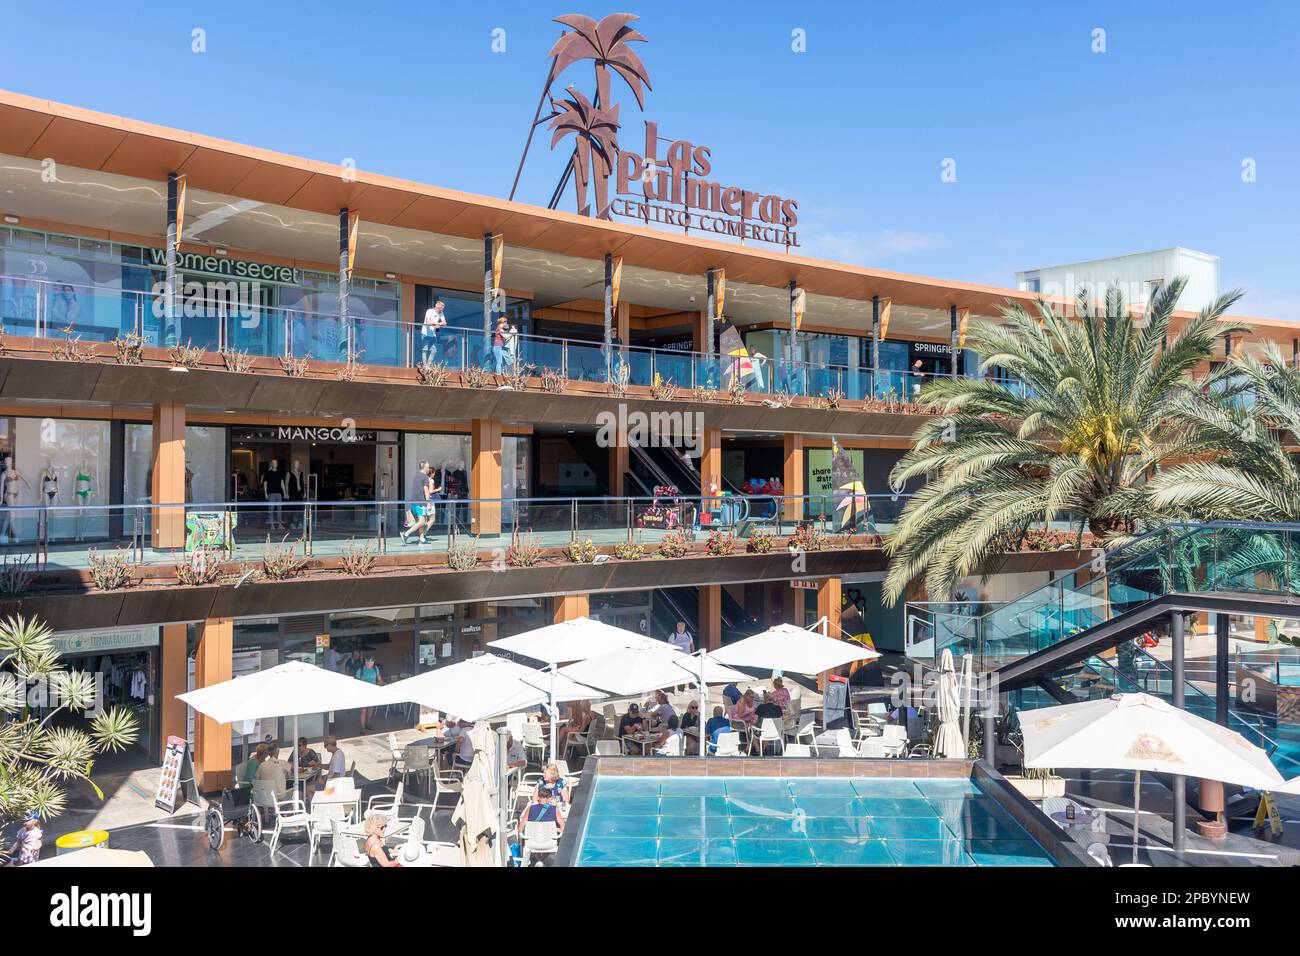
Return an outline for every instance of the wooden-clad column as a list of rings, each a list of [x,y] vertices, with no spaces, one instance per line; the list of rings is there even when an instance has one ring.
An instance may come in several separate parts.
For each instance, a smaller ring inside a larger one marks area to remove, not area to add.
[[[589,616],[590,608],[589,594],[575,594],[573,595],[556,595],[553,600],[553,623],[560,623],[582,617]]]
[[[500,421],[488,419],[473,419],[471,423],[471,496],[473,500],[473,525],[475,535],[499,535],[501,531],[501,508],[499,502],[502,492],[502,470],[501,461],[502,425]]]
[[[804,439],[802,434],[794,433],[784,433],[783,468],[782,479],[786,496],[796,497],[804,495],[805,470]],[[784,505],[783,518],[788,521],[798,521],[804,516],[803,501],[787,500]]]
[[[699,588],[697,632],[701,647],[707,650],[715,650],[721,647],[721,585],[701,585]]]
[[[710,484],[716,484],[719,494],[722,486],[721,430],[714,428],[704,428],[701,435],[699,466],[699,472],[701,479],[701,496],[708,497],[710,490]]]
[[[195,712],[194,759],[199,776],[201,791],[213,791],[229,784],[231,776],[231,727]],[[206,620],[198,626],[199,636],[195,661],[195,689],[211,686],[233,678],[233,618],[216,618]]]
[[[185,504],[185,454],[186,408],[182,403],[162,403],[152,406],[152,466],[150,486],[151,501],[155,504]],[[154,508],[152,545],[157,548],[183,548],[185,533],[184,508]]]
[[[819,622],[823,617],[827,619],[826,635],[835,639],[841,639],[841,617],[842,595],[841,579],[836,577],[824,579],[818,582],[817,594],[817,614]],[[824,675],[818,675],[819,689],[824,690]]]
[[[188,626],[184,624],[167,624],[162,626],[160,653],[160,738],[158,742],[158,752],[160,760],[165,750],[168,736],[186,737],[186,705],[176,698],[187,691],[187,656]]]

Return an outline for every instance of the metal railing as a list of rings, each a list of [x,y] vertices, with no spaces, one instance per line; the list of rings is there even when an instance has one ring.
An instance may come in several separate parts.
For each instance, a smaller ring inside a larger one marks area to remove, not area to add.
[[[305,556],[329,557],[364,548],[377,555],[405,552],[439,554],[460,546],[488,553],[522,541],[545,548],[590,540],[599,547],[638,542],[650,554],[672,533],[700,541],[715,531],[730,532],[740,552],[758,533],[774,537],[773,550],[786,549],[785,537],[796,535],[884,534],[892,529],[908,498],[900,495],[843,496],[829,493],[803,496],[682,495],[667,497],[437,499],[433,501],[247,501],[176,504],[144,502],[136,504],[23,506],[0,509],[0,553],[7,561],[31,559],[37,568],[87,569],[113,551],[125,551],[132,564],[171,564],[197,551],[223,560],[260,559],[272,548],[291,548]],[[824,538],[810,542],[814,548],[831,544]]]
[[[517,333],[500,346],[481,328],[445,327],[426,337],[422,325],[375,317],[333,314],[271,307],[225,298],[184,298],[169,317],[164,296],[150,292],[63,283],[17,275],[0,275],[0,322],[10,334],[108,344],[129,335],[148,346],[191,346],[207,352],[239,351],[250,356],[362,363],[371,366],[413,368],[425,363],[454,373],[477,367],[502,376],[532,368],[537,375],[548,369],[571,381],[611,382],[650,387],[667,382],[681,389],[730,390],[738,377],[744,393],[770,396],[772,401],[798,396],[880,401],[890,405],[915,401],[924,383],[953,373],[863,367],[765,358],[760,362],[723,355],[638,346]],[[1022,386],[1008,379],[1003,383],[1023,391]]]

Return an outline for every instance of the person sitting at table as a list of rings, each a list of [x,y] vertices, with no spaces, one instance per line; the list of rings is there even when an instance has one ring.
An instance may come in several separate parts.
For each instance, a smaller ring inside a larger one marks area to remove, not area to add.
[[[266,758],[256,772],[255,780],[267,780],[273,783],[278,796],[287,794],[289,790],[289,779],[292,772],[288,764],[280,759],[278,746],[271,745],[268,749]]]
[[[734,681],[726,685],[722,691],[722,695],[727,702],[733,707],[743,695]]]
[[[555,822],[557,827],[557,832],[562,833],[564,828],[564,816],[561,805],[551,787],[543,782],[536,787],[532,798],[518,822],[517,832],[520,837],[524,836],[526,822]]]
[[[527,766],[527,759],[525,750],[522,744],[513,737],[513,734],[508,734],[507,741],[507,767],[512,770],[519,769],[521,770]]]
[[[748,725],[753,723],[756,718],[755,694],[753,690],[749,689],[737,700],[732,710],[731,716],[733,720],[739,721]]]
[[[555,800],[566,803],[568,802],[569,794],[567,783],[560,775],[557,764],[549,763],[542,769],[542,780],[538,783],[539,788],[546,787],[550,790]]]
[[[568,706],[568,714],[565,723],[557,729],[557,753],[564,754],[568,735],[585,733],[594,717],[590,702],[585,700],[572,701]]]
[[[724,708],[720,705],[714,707],[713,714],[705,724],[705,735],[712,747],[716,748],[717,738],[719,733],[730,731],[730,721],[725,715]]]
[[[383,841],[388,822],[386,817],[376,814],[366,818],[365,825],[366,840],[365,847],[370,866],[387,868],[394,867],[401,867],[401,863],[393,858],[392,853]]]
[[[659,730],[665,725],[670,717],[675,717],[676,713],[663,690],[657,690],[650,701],[647,701],[647,716],[653,729]]]
[[[250,786],[255,778],[260,767],[269,758],[268,749],[265,743],[259,743],[253,753],[245,764],[241,776],[241,783],[246,786]]]
[[[475,725],[471,722],[461,720],[459,724],[459,733],[457,739],[456,750],[452,760],[452,768],[463,769],[468,769],[473,762],[475,750],[470,731]]]
[[[655,744],[654,753],[659,756],[678,756],[684,752],[682,748],[684,742],[679,720],[677,716],[674,714],[668,718],[660,735]]]
[[[782,708],[773,699],[771,692],[765,691],[763,694],[762,703],[757,706],[755,710],[755,718],[757,722],[766,719],[781,720],[783,716]]]
[[[344,752],[338,747],[337,738],[332,735],[324,737],[323,746],[330,757],[327,773],[327,779],[335,779],[344,777],[347,773],[347,767]]]
[[[641,744],[636,741],[625,739],[643,733],[645,725],[637,703],[630,703],[626,714],[620,719],[617,730],[618,737],[623,740],[630,753],[634,747],[637,754],[642,752]]]
[[[697,752],[698,737],[700,730],[700,710],[698,701],[693,700],[688,705],[685,712],[680,719],[680,724],[682,731],[686,736],[686,746],[687,752]],[[693,735],[688,731],[695,731]]]
[[[300,777],[304,782],[304,801],[309,805],[316,788],[316,781],[320,775],[321,762],[318,753],[309,746],[307,738],[299,737],[297,743],[297,753],[296,757]]]
[[[774,703],[783,710],[789,705],[791,698],[789,690],[785,688],[782,676],[774,676],[772,680],[773,688],[770,694],[773,703]]]

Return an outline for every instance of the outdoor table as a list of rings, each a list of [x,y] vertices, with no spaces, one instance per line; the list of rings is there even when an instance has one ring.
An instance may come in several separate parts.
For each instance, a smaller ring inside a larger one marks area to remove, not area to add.
[[[1065,811],[1057,811],[1050,814],[1050,818],[1064,829],[1071,830],[1091,830],[1099,815],[1089,808],[1077,807],[1075,818],[1070,821]]]
[[[328,783],[325,789],[318,789],[313,797],[313,806],[318,806],[324,804],[352,805],[353,809],[353,816],[354,820],[360,817],[361,805],[361,792],[359,788],[354,790],[346,791],[341,788],[334,789],[331,793]]]

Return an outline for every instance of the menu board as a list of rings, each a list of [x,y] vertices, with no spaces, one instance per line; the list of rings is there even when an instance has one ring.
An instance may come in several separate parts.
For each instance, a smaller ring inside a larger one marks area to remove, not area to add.
[[[180,737],[172,735],[167,738],[166,750],[163,757],[158,787],[155,798],[155,806],[170,813],[175,812],[181,788],[188,750],[187,741]]]

